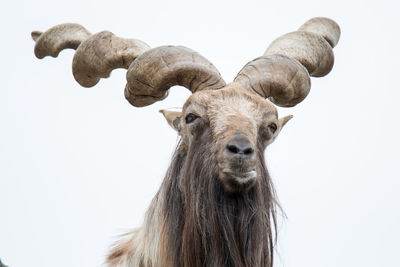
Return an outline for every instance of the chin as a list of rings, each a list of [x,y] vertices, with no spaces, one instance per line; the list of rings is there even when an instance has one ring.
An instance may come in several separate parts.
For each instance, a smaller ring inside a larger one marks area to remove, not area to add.
[[[225,169],[220,172],[219,177],[220,180],[226,192],[232,194],[243,194],[245,193],[255,185],[257,180],[257,172],[253,170],[252,171],[240,172],[236,172],[229,169]]]

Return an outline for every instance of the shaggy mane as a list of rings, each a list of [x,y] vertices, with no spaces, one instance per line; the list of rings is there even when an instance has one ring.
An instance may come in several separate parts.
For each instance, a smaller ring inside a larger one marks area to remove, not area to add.
[[[161,258],[166,261],[166,266],[199,267],[209,266],[222,267],[270,267],[273,263],[273,254],[274,234],[276,230],[276,203],[274,190],[264,162],[263,148],[259,145],[258,153],[259,161],[258,172],[260,176],[255,186],[243,194],[230,194],[225,192],[218,176],[217,165],[212,143],[211,129],[207,129],[184,151],[178,147],[160,190],[164,191],[161,195],[165,196],[162,212],[164,222],[161,233]]]

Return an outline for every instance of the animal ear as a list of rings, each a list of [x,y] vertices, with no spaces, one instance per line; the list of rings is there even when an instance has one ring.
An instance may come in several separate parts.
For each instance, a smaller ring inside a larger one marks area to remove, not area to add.
[[[278,120],[280,130],[281,129],[282,129],[285,124],[291,119],[293,118],[293,115],[290,115],[283,117]]]
[[[180,132],[181,127],[180,124],[182,112],[179,111],[163,110],[158,111],[161,112],[164,116],[170,126],[178,132]]]

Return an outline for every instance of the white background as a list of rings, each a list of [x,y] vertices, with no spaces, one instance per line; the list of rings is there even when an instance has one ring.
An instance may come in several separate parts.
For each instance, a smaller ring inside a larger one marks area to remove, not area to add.
[[[283,34],[294,30],[312,16],[326,16],[336,20],[342,28],[341,40],[335,50],[335,67],[329,75],[319,79],[313,78],[311,93],[304,102],[292,109],[279,109],[281,115],[294,114],[294,119],[290,121],[274,144],[267,149],[267,162],[283,208],[289,218],[280,220],[276,266],[303,267],[400,266],[400,222],[399,97],[399,67],[400,2],[396,0],[368,1],[207,1],[65,1],[61,2],[36,0],[3,3],[0,12],[1,41],[0,130],[0,257],[4,263],[12,267],[38,266],[42,267],[101,266],[111,245],[120,234],[140,225],[145,211],[162,180],[177,141],[177,136],[157,111],[162,108],[181,106],[190,93],[186,89],[174,87],[166,100],[145,108],[133,108],[124,98],[125,70],[120,69],[93,88],[82,88],[74,81],[71,71],[73,50],[63,51],[58,58],[35,59],[33,52],[34,43],[30,37],[31,30],[45,30],[56,24],[67,22],[78,22],[94,33],[103,30],[109,30],[120,36],[141,39],[153,47],[169,44],[184,45],[198,51],[216,65],[227,82],[232,80],[245,63],[261,55],[272,40]]]

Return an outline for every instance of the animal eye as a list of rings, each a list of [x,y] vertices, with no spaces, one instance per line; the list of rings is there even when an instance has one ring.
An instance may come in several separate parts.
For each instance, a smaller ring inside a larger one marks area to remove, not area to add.
[[[200,117],[194,114],[191,113],[189,114],[185,117],[185,120],[187,124],[191,123],[198,118]]]
[[[277,129],[277,125],[274,123],[272,123],[268,125],[268,127],[272,133],[275,133]]]

